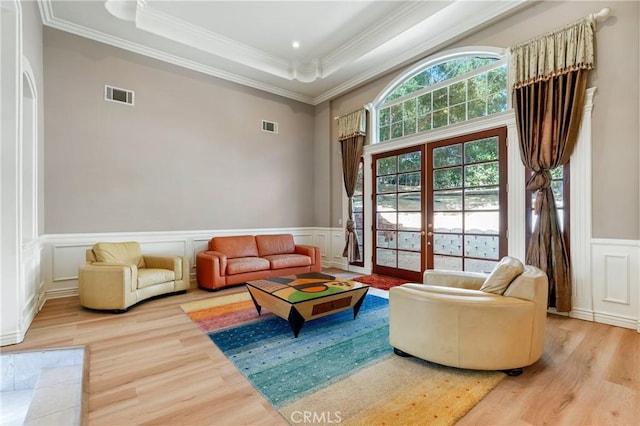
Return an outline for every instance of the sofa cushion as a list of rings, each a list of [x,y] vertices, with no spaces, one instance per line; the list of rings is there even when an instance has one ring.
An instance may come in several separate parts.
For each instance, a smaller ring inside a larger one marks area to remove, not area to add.
[[[138,270],[138,277],[137,288],[142,288],[166,282],[175,281],[175,275],[174,271],[166,269],[148,268]]]
[[[524,266],[518,259],[507,256],[502,258],[494,268],[481,287],[480,290],[485,292],[497,294],[503,294],[511,282],[524,271]]]
[[[266,270],[270,269],[270,262],[266,259],[261,258],[257,257],[245,257],[241,258],[228,259],[226,274],[229,275]]]
[[[97,261],[112,264],[122,264],[135,265],[139,268],[144,268],[145,266],[144,259],[141,252],[139,242],[118,242],[112,243],[102,242],[100,243],[96,243],[93,247],[93,251]]]
[[[280,254],[289,254],[295,252],[295,243],[292,234],[278,234],[276,235],[257,235],[255,238],[258,249],[259,256],[262,257]]]
[[[269,260],[271,269],[280,269],[294,267],[302,267],[311,265],[311,259],[309,256],[297,254],[279,254],[277,255],[272,255],[263,257],[268,260]]]
[[[210,240],[209,245],[209,249],[211,250],[220,252],[226,255],[229,259],[245,257],[258,257],[258,252],[255,237],[251,235],[247,235],[245,236],[235,236],[215,237]]]

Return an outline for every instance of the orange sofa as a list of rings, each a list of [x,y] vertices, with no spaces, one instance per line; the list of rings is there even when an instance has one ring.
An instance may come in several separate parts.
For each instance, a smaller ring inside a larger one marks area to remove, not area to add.
[[[320,249],[315,246],[295,244],[292,234],[279,234],[277,235],[249,235],[213,237],[208,244],[208,250],[197,253],[196,258],[196,269],[198,286],[206,290],[213,291],[227,286],[270,277],[321,271],[321,262]]]

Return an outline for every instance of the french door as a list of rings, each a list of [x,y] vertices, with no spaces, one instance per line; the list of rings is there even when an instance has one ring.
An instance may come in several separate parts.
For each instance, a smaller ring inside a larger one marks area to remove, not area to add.
[[[499,128],[428,144],[426,152],[427,222],[427,268],[473,271],[478,272],[490,272],[501,257],[507,255],[507,207],[506,128]]]
[[[373,273],[421,282],[424,268],[424,184],[424,147],[413,147],[407,149],[380,154],[373,156],[373,203],[374,208],[373,235]]]

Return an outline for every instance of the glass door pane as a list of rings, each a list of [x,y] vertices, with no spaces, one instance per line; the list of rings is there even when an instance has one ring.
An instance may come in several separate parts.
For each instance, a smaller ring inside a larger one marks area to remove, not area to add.
[[[421,274],[423,270],[423,183],[423,148],[411,148],[411,149],[382,154],[374,156],[374,227],[374,273],[421,281]]]
[[[427,244],[431,248],[427,260],[427,268],[486,272],[491,271],[493,267],[506,252],[506,152],[503,148],[506,135],[506,129],[497,129],[446,141],[436,142],[429,145],[427,152],[428,176],[427,182],[429,205],[428,203]]]

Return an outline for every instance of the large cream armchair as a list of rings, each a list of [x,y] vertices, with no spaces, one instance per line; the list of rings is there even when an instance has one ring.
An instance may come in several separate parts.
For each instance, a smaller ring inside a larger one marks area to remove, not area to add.
[[[189,277],[190,271],[188,258],[181,256],[156,256],[142,255],[139,244],[135,242],[116,242],[114,243],[98,243],[86,251],[86,264],[78,270],[80,304],[85,307],[100,310],[110,310],[114,312],[124,312],[131,306],[143,300],[159,295],[175,293],[184,293],[190,286]]]
[[[427,270],[423,277],[424,284],[411,283],[392,288],[389,295],[390,323],[390,343],[398,355],[413,356],[444,365],[461,368],[483,370],[502,370],[511,375],[522,374],[522,368],[531,365],[539,359],[543,351],[548,289],[547,276],[538,268],[520,263],[520,272],[514,279],[509,277],[503,289],[487,288],[488,275],[479,273]]]

